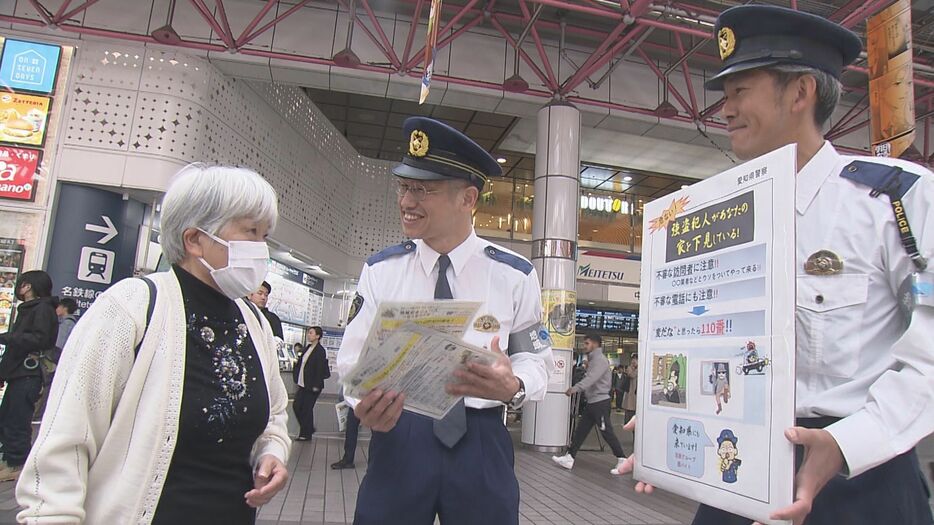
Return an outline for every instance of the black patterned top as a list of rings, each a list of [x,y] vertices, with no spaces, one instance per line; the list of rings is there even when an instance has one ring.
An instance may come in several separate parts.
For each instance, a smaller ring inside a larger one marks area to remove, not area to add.
[[[244,494],[254,487],[249,455],[254,443],[266,427],[269,416],[269,400],[261,364],[238,307],[234,302],[179,267],[174,266],[184,298],[187,330],[184,382],[177,443],[152,524],[206,523],[249,524],[255,523],[255,510],[246,505]]]

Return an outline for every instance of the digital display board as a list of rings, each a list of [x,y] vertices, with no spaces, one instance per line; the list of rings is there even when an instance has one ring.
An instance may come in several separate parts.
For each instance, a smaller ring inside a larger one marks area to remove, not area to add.
[[[576,314],[576,328],[578,332],[591,331],[622,332],[638,332],[638,313],[598,309],[588,309],[578,308]]]

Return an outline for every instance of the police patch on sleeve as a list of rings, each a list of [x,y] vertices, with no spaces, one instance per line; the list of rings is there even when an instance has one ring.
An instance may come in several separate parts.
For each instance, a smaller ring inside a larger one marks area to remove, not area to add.
[[[347,324],[349,325],[359,313],[364,303],[364,298],[358,293],[356,293],[351,305],[348,316]]]

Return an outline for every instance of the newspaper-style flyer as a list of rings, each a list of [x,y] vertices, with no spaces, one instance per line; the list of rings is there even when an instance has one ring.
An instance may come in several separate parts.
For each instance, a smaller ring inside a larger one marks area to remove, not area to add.
[[[442,419],[461,397],[448,394],[444,387],[454,379],[454,372],[472,362],[492,364],[497,357],[496,353],[465,343],[455,336],[408,322],[387,334],[381,343],[370,350],[366,359],[361,359],[351,372],[343,379],[347,395],[361,399],[373,389],[391,390],[405,393],[405,409],[436,419]]]

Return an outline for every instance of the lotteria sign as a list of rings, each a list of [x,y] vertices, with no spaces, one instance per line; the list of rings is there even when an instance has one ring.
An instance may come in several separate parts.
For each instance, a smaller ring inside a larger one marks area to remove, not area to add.
[[[41,157],[41,151],[23,148],[0,146],[0,198],[22,201],[33,201],[35,197],[35,180]]]

